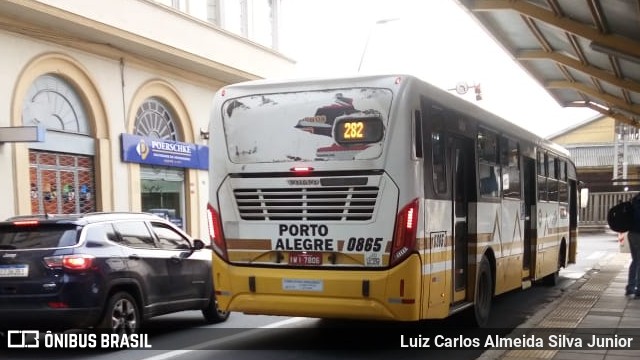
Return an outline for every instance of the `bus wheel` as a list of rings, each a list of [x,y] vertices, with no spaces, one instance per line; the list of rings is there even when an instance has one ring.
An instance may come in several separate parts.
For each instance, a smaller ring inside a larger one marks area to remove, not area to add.
[[[472,320],[477,327],[485,327],[488,323],[492,304],[493,290],[493,279],[489,262],[490,261],[484,256],[479,264],[474,297],[473,316]]]
[[[561,267],[563,262],[562,256],[563,255],[559,254],[558,259],[558,263],[557,270],[550,274],[542,278],[542,284],[546,286],[550,286],[551,287],[557,285],[559,280],[559,271]]]
[[[552,273],[544,277],[543,277],[542,281],[543,285],[551,287],[557,285],[559,277],[559,271],[556,271]]]
[[[206,322],[210,324],[220,323],[226,321],[230,314],[228,311],[224,311],[219,308],[218,303],[213,292],[212,293],[212,297],[209,302],[209,303],[206,307],[202,309],[202,313],[204,317]]]

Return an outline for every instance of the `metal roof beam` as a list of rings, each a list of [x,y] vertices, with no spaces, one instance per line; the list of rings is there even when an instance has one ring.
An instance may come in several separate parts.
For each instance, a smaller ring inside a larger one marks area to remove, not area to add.
[[[604,34],[599,31],[593,26],[576,21],[566,17],[559,17],[552,12],[538,6],[525,1],[513,0],[509,1],[499,0],[474,0],[468,3],[470,11],[477,12],[503,10],[510,10],[515,11],[523,15],[539,20],[557,28],[587,39],[611,49],[640,59],[640,42],[621,36],[613,34]]]
[[[640,105],[627,103],[621,98],[605,93],[599,92],[593,88],[587,86],[581,83],[578,83],[566,81],[550,81],[545,84],[546,89],[572,89],[586,94],[595,98],[598,98],[607,103],[611,104],[615,107],[620,109],[640,116]]]
[[[640,122],[633,118],[618,112],[616,112],[610,109],[599,106],[590,102],[585,102],[583,103],[570,103],[565,106],[570,107],[584,107],[589,108],[600,113],[605,116],[611,117],[623,123],[636,127],[640,127]]]
[[[599,68],[585,64],[572,58],[557,52],[547,52],[539,50],[523,50],[516,54],[517,61],[538,60],[542,59],[554,61],[582,72],[593,77],[599,78],[602,80],[619,87],[633,92],[640,93],[640,83],[619,78],[612,74]]]
[[[587,0],[587,4],[594,20],[594,22],[598,29],[600,33],[610,33],[607,21],[603,10],[599,0]]]
[[[538,27],[535,21],[529,17],[521,15],[521,17],[541,46],[544,50],[549,52],[554,50],[553,49]]]

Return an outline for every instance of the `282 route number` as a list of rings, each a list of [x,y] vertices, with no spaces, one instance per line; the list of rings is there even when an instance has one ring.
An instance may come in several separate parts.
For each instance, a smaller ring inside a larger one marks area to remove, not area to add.
[[[345,122],[344,125],[344,130],[345,128],[344,135],[343,134],[344,139],[362,139],[364,136],[363,129],[364,131],[364,124],[361,120],[357,122]]]
[[[381,250],[382,246],[382,237],[372,238],[370,237],[366,238],[360,237],[358,238],[354,237],[350,237],[347,242],[347,251],[355,251],[359,252],[364,251],[368,252],[371,251],[377,252]]]

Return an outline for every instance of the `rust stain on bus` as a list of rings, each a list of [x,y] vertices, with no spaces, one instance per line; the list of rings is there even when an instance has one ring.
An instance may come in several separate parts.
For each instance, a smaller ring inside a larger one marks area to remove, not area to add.
[[[271,240],[267,239],[226,239],[227,250],[271,250]]]

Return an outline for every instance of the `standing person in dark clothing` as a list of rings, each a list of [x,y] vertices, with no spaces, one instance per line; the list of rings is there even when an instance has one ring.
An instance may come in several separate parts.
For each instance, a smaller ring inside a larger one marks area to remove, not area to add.
[[[640,299],[640,192],[631,200],[634,212],[634,221],[633,226],[628,233],[628,239],[629,247],[632,259],[631,263],[629,267],[628,281],[625,294],[629,296],[634,296],[635,299]]]

